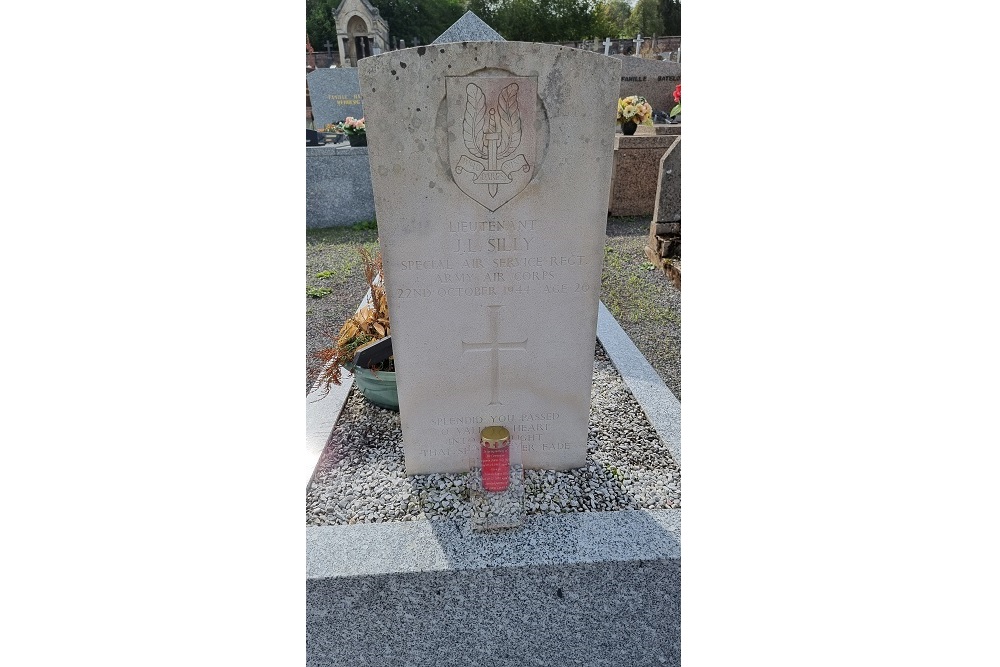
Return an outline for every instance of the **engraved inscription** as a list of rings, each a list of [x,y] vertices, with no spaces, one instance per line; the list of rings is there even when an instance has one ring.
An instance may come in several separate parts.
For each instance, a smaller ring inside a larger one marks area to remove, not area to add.
[[[455,183],[467,195],[491,211],[496,211],[525,188],[530,181],[535,163],[535,102],[537,95],[537,77],[446,77],[446,88],[449,125],[455,138],[449,141],[449,157]]]
[[[399,258],[394,265],[411,276],[411,289],[398,288],[392,293],[399,299],[427,298],[432,296],[488,298],[507,295],[587,293],[593,291],[597,286],[572,280],[575,267],[591,265],[592,259],[580,254],[550,254],[543,241],[535,236],[545,221],[538,219],[497,219],[484,220],[460,220],[447,223],[450,240],[442,247],[445,257],[437,257],[433,254]]]
[[[475,415],[462,416],[448,415],[430,418],[429,422],[437,434],[436,440],[437,446],[420,450],[420,457],[434,457],[444,450],[454,455],[466,455],[478,445],[480,432],[485,425],[494,424],[503,424],[510,430],[512,443],[520,447],[523,452],[533,452],[567,450],[586,445],[575,443],[557,442],[556,428],[560,419],[560,413],[556,412],[538,413]]]
[[[499,341],[499,313],[500,305],[491,305],[486,307],[489,314],[490,341],[475,343],[469,343],[463,340],[462,345],[463,354],[468,351],[489,351],[491,355],[490,362],[491,366],[490,385],[491,392],[489,405],[503,405],[499,400],[499,351],[504,350],[515,350],[526,351],[527,338],[521,341]]]

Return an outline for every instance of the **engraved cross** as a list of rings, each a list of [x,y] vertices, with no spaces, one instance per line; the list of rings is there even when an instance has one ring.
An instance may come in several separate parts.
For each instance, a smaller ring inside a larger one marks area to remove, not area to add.
[[[527,338],[521,341],[498,341],[499,319],[499,310],[502,305],[491,305],[487,306],[489,317],[490,340],[477,343],[468,343],[463,340],[462,345],[463,354],[468,351],[491,351],[491,399],[489,405],[503,405],[498,399],[499,391],[499,350],[519,350],[526,351]]]

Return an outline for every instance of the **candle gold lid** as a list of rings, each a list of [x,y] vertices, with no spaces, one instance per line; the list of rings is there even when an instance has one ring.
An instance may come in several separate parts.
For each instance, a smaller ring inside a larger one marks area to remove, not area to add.
[[[481,430],[481,444],[489,448],[496,448],[509,443],[510,433],[505,427],[499,426],[489,426]]]

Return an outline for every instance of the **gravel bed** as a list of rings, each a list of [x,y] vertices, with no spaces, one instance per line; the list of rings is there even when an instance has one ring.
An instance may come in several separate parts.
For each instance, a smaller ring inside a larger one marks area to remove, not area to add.
[[[399,414],[371,405],[353,388],[307,492],[307,524],[311,526],[420,520],[469,519],[472,515],[467,473],[405,476]],[[632,509],[667,509],[680,507],[680,470],[599,344],[596,352],[586,467],[568,471],[528,470],[524,472],[524,514],[529,515]]]

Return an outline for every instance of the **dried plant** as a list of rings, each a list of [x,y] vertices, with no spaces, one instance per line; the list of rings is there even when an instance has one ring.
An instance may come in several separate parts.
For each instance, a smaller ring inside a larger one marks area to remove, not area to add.
[[[385,289],[381,276],[382,270],[382,261],[380,250],[376,249],[374,254],[362,246],[357,249],[361,257],[365,278],[370,290],[370,297],[355,314],[348,319],[341,328],[334,345],[324,348],[317,352],[317,356],[325,365],[318,379],[328,391],[331,384],[341,385],[341,367],[352,364],[357,348],[390,335],[390,328]],[[371,370],[394,371],[393,360],[390,358],[373,366]]]

